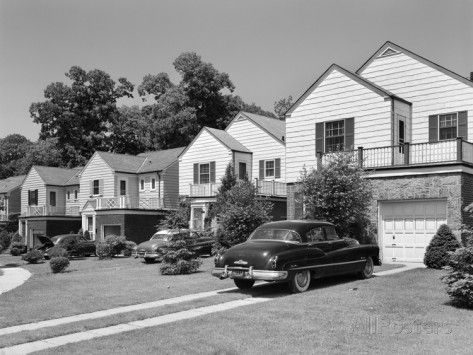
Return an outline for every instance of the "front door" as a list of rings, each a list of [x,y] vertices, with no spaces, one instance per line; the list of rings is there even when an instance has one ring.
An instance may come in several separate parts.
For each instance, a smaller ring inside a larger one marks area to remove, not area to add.
[[[195,230],[203,230],[204,226],[204,211],[202,207],[193,207],[192,212],[193,219],[192,220],[192,229]]]
[[[94,225],[93,216],[88,216],[87,219],[87,230],[89,233],[91,241],[95,239],[94,234]]]

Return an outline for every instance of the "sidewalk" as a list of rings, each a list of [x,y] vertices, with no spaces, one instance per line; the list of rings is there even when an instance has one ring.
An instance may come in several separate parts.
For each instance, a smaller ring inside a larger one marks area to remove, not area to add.
[[[29,271],[19,267],[4,267],[0,266],[2,268],[3,274],[0,278],[0,294],[7,292],[23,284],[26,280],[30,278],[31,274]]]
[[[376,272],[373,274],[376,276],[385,276],[395,274],[414,269],[419,268],[425,268],[425,265],[422,263],[417,263],[404,262],[400,263],[404,266],[398,268],[384,271]]]

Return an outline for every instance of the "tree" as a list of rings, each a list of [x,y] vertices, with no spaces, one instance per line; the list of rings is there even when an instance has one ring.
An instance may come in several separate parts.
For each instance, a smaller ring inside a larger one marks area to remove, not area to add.
[[[0,179],[4,179],[11,176],[19,175],[22,167],[20,162],[27,154],[31,147],[33,143],[23,136],[19,134],[11,134],[0,140]]]
[[[445,266],[449,263],[450,257],[449,252],[452,252],[461,247],[459,242],[454,235],[449,227],[445,223],[438,228],[437,233],[433,237],[426,249],[424,257],[424,263],[428,268],[432,268],[439,269]]]
[[[167,229],[189,229],[190,211],[190,202],[185,199],[181,199],[179,202],[178,209],[173,211],[168,214],[160,224],[158,228]]]
[[[71,81],[70,85],[59,82],[52,83],[47,86],[44,92],[45,101],[31,104],[30,113],[34,122],[41,125],[40,139],[57,138],[64,165],[73,166],[83,164],[92,155],[95,150],[106,150],[108,146],[108,140],[109,130],[117,115],[116,100],[122,97],[132,97],[133,85],[124,78],[118,78],[118,85],[111,79],[110,75],[100,70],[95,69],[87,72],[78,66],[73,66],[65,75]]]
[[[21,167],[18,171],[18,174],[26,174],[30,169],[33,165],[39,165],[55,167],[62,167],[62,157],[60,149],[58,147],[58,138],[48,138],[44,140],[39,140],[31,145],[24,158],[19,160]]]
[[[283,98],[279,100],[274,103],[274,113],[275,111],[277,117],[282,120],[285,120],[285,115],[286,113],[290,108],[293,104],[293,100],[292,96],[288,96],[287,98]]]
[[[454,304],[459,306],[473,309],[473,247],[466,247],[464,248],[460,248],[455,251],[450,253],[447,269],[447,274],[442,277],[442,281],[446,284],[447,292],[451,298]]]
[[[160,73],[156,75],[147,74],[143,79],[142,83],[137,87],[138,94],[142,97],[143,101],[147,101],[151,98],[158,100],[160,96],[175,85],[171,82],[167,73]]]
[[[362,169],[350,154],[342,153],[334,153],[330,162],[318,170],[313,169],[309,172],[304,169],[300,178],[301,190],[306,211],[306,218],[326,220],[335,224],[339,234],[344,237],[353,237],[362,243],[367,236],[363,232],[369,224],[367,212],[372,198],[371,186]]]
[[[126,107],[128,106],[121,106],[118,110],[117,116],[112,125],[109,140],[109,148],[112,152],[126,154],[136,154],[141,153],[147,150],[149,146],[149,141],[148,132],[149,128],[148,123],[142,114],[141,110],[138,106]]]
[[[197,254],[191,251],[194,241],[194,237],[187,232],[182,232],[171,236],[173,237],[165,244],[163,255],[163,261],[160,267],[161,274],[165,275],[188,274],[196,272],[202,263],[201,259],[197,255]]]

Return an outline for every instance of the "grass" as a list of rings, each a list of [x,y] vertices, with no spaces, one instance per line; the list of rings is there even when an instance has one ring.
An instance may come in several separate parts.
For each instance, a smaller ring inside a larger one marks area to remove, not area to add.
[[[452,307],[439,279],[444,271],[424,269],[417,269],[394,275],[363,280],[341,277],[316,281],[309,291],[302,294],[290,295],[283,285],[273,284],[257,287],[245,297],[273,297],[271,301],[156,327],[129,332],[56,348],[53,352],[80,354],[88,352],[106,354],[112,353],[123,354],[129,353],[130,349],[137,353],[288,353],[375,353],[470,353],[473,346],[471,331],[473,324],[473,311]]]

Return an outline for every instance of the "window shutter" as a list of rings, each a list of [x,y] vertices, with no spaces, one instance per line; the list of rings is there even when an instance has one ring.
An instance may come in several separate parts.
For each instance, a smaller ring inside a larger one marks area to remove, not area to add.
[[[278,158],[276,159],[275,160],[275,178],[277,179],[281,177],[281,160],[282,159]]]
[[[28,205],[30,206],[32,205],[32,201],[31,197],[32,193],[31,195],[32,191],[30,190],[28,190]]]
[[[468,112],[466,111],[462,111],[458,113],[458,137],[463,137],[463,139],[467,140],[468,138],[468,119],[467,121],[468,116]]]
[[[351,118],[347,118],[344,123],[345,127],[345,139],[344,150],[354,150],[354,119],[352,116]]]
[[[429,118],[429,142],[437,142],[438,140],[438,115],[430,115]]]
[[[199,165],[198,163],[194,163],[193,168],[193,176],[194,184],[199,184]]]
[[[99,182],[99,194],[102,195],[103,195],[103,179],[100,179]]]
[[[211,183],[215,183],[216,181],[216,175],[215,168],[216,170],[216,165],[215,161],[211,161],[213,162],[210,162],[210,181]]]
[[[324,123],[322,122],[320,123],[316,123],[316,128],[315,126],[316,133],[315,131],[316,147],[316,153],[319,152],[324,152]]]
[[[38,205],[38,190],[37,188],[34,192],[34,205]]]
[[[259,160],[259,178],[260,180],[264,180],[264,165],[265,161],[263,160]]]

